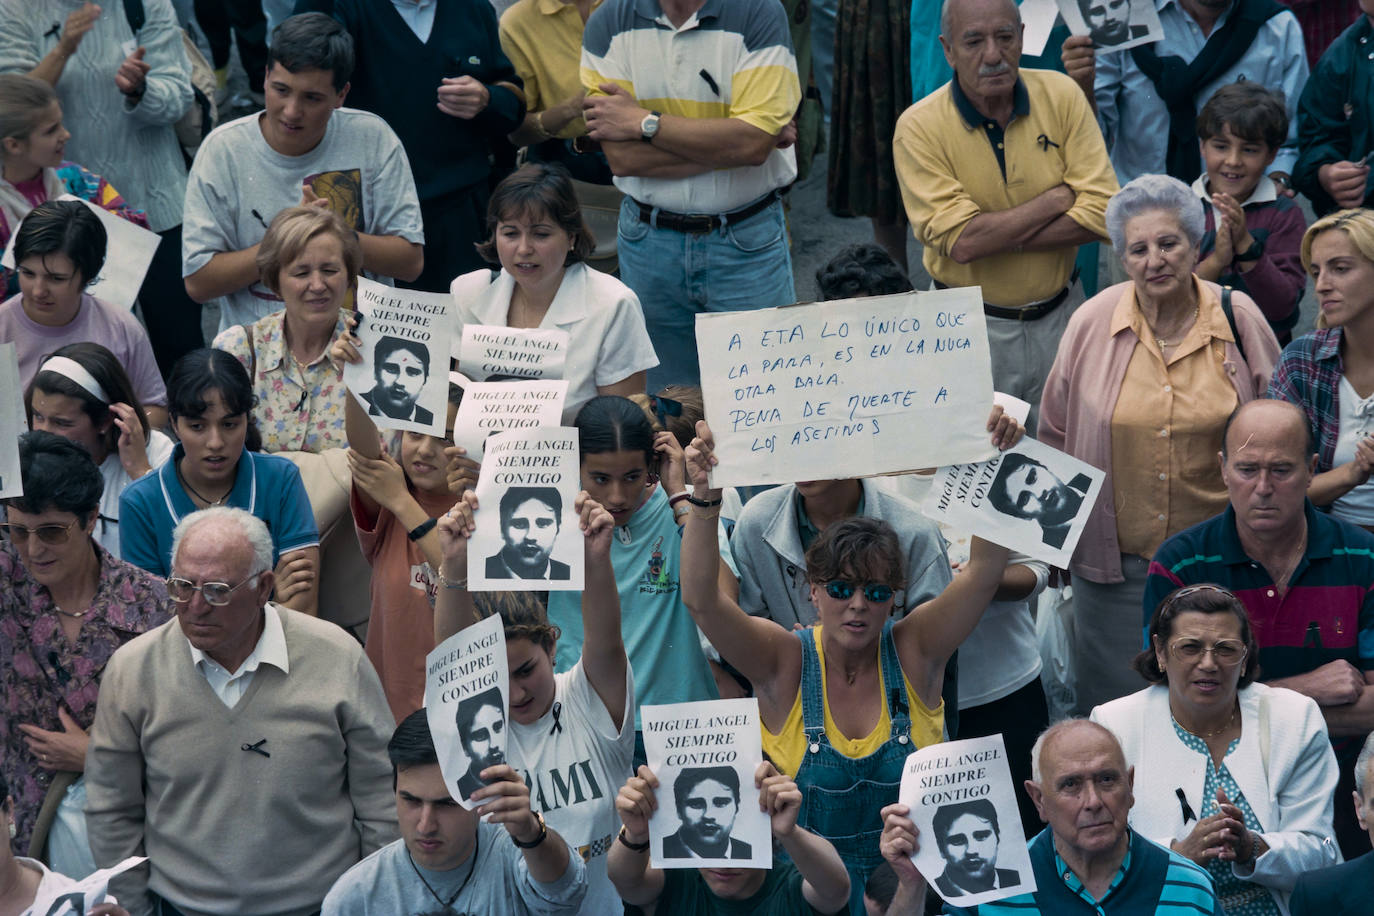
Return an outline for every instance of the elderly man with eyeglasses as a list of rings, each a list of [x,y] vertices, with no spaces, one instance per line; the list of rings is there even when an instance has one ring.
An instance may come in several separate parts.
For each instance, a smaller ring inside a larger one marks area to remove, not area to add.
[[[1160,546],[1151,562],[1144,595],[1143,621],[1147,624],[1164,596],[1182,586],[1214,582],[1232,591],[1247,608],[1259,648],[1260,678],[1269,685],[1286,687],[1316,700],[1324,717],[1341,772],[1336,798],[1348,798],[1353,790],[1353,763],[1364,738],[1374,726],[1374,534],[1317,510],[1306,496],[1316,463],[1312,435],[1303,410],[1285,401],[1256,400],[1239,407],[1226,422],[1219,459],[1230,502],[1222,514],[1175,535]],[[1349,859],[1370,849],[1369,842],[1347,804],[1336,807],[1335,829],[1343,854]]]
[[[166,583],[178,617],[117,650],[104,675],[88,755],[88,828],[97,865],[108,866],[138,854],[150,861],[113,881],[112,891],[133,916],[165,916],[244,913],[296,916],[317,913],[330,886],[347,869],[398,836],[385,747],[395,724],[378,677],[355,640],[333,625],[273,604],[272,541],[264,523],[244,510],[220,507],[187,515],[173,533],[171,575]]]

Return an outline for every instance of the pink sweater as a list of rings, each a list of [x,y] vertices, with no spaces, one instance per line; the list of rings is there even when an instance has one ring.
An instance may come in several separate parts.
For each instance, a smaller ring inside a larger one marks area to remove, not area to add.
[[[1112,315],[1131,284],[1123,283],[1107,288],[1080,306],[1067,325],[1042,395],[1038,432],[1039,440],[1106,471],[1101,494],[1087,522],[1070,566],[1073,574],[1098,583],[1123,582],[1115,518],[1111,444],[1111,421],[1129,361],[1139,338],[1129,327],[1108,338]],[[1232,296],[1234,317],[1248,360],[1243,359],[1235,344],[1228,342],[1223,366],[1242,404],[1263,395],[1279,354],[1278,343],[1260,310],[1250,297],[1237,291]],[[1197,280],[1200,308],[1220,310],[1219,285]],[[1218,315],[1218,325],[1224,326],[1224,319]]]

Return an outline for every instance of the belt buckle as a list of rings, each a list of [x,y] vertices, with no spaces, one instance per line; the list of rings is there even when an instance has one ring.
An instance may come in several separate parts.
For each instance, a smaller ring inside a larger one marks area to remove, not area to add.
[[[716,227],[715,218],[709,215],[683,215],[680,224],[684,233],[691,234],[706,234],[712,232]]]

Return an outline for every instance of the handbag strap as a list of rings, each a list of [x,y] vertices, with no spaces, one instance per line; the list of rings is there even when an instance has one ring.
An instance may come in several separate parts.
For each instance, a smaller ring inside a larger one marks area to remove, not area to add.
[[[1242,360],[1248,364],[1241,336],[1236,322],[1232,300],[1232,287],[1223,285],[1221,293],[1221,307],[1230,329],[1235,343]]]

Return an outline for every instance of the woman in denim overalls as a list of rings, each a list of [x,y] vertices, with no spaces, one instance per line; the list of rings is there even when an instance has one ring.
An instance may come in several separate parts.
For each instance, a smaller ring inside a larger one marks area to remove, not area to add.
[[[974,628],[998,588],[1008,551],[975,537],[969,564],[943,593],[894,622],[895,592],[906,584],[903,556],[894,531],[885,521],[856,517],[831,524],[806,552],[807,574],[819,618],[815,628],[791,633],[770,620],[747,615],[716,587],[720,551],[716,539],[716,508],[696,504],[688,517],[682,548],[682,596],[697,623],[725,659],[751,681],[759,700],[765,751],[803,789],[804,801],[799,824],[831,841],[845,862],[851,879],[851,912],[863,916],[863,882],[880,861],[881,807],[896,801],[904,759],[916,748],[941,741],[943,722],[941,690],[945,662]],[[688,471],[699,502],[718,503],[720,491],[707,488],[706,469],[715,463],[709,429],[698,423],[700,436],[687,450]],[[994,446],[1007,447],[1020,437],[1019,425],[995,408],[991,424]]]

